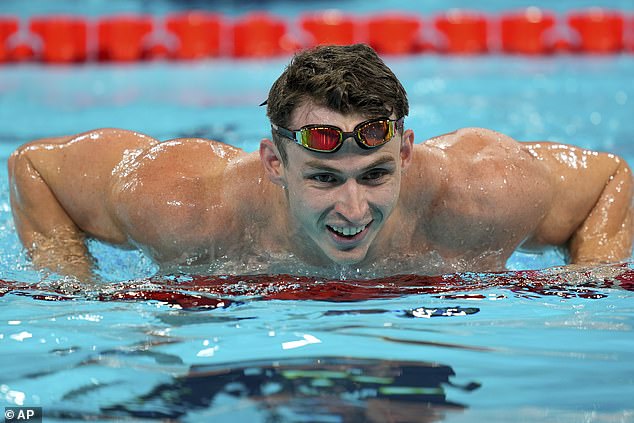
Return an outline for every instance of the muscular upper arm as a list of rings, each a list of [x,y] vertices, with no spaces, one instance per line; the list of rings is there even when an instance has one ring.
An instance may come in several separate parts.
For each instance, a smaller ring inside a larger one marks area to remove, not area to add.
[[[9,162],[9,172],[11,188],[11,199],[18,232],[22,240],[30,244],[30,238],[36,234],[46,237],[61,227],[71,230],[77,230],[114,243],[123,243],[127,240],[112,217],[109,190],[114,168],[127,159],[157,143],[154,139],[138,133],[115,129],[101,129],[74,136],[43,139],[22,146],[11,155]]]
[[[601,153],[567,145],[541,142],[537,143],[525,143],[523,148],[544,164],[552,182],[551,189],[553,199],[546,215],[535,232],[533,241],[543,244],[558,245],[566,244],[596,206],[609,181],[617,172],[619,168],[623,168],[629,174],[629,169],[624,160],[612,154]],[[631,198],[631,175],[628,186],[622,190],[622,195]],[[630,207],[630,200],[623,202],[620,214],[625,215]]]

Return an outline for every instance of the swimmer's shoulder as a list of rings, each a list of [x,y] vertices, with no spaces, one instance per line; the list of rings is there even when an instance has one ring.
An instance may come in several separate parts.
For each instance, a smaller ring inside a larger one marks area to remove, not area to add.
[[[99,128],[75,135],[41,139],[22,145],[13,155],[13,160],[20,154],[28,154],[29,160],[37,165],[39,171],[51,180],[59,176],[60,168],[71,173],[79,170],[87,175],[94,174],[95,178],[101,178],[109,173],[115,178],[132,174],[136,176],[149,176],[154,172],[160,172],[163,177],[168,176],[173,173],[182,173],[202,171],[212,171],[217,168],[222,168],[232,161],[247,154],[242,150],[218,141],[196,138],[182,138],[162,141],[137,131],[113,128]]]
[[[226,184],[226,178],[223,177],[226,170],[232,163],[247,155],[241,149],[216,141],[197,138],[179,138],[153,144],[147,148],[132,152],[128,157],[124,154],[119,164],[114,168],[111,189],[114,204],[134,204],[142,206],[143,201],[155,203],[158,199],[161,204],[180,204],[185,200],[204,203],[210,201],[207,193],[217,193]]]
[[[431,138],[422,143],[427,147],[440,149],[451,154],[460,155],[479,153],[485,150],[499,150],[511,148],[519,149],[520,145],[516,140],[504,134],[490,129],[477,127],[468,127],[458,129],[455,131]]]
[[[234,223],[235,204],[226,194],[232,182],[226,175],[228,169],[248,155],[240,149],[219,142],[195,138],[185,138],[160,142],[141,152],[138,156],[123,160],[115,171],[111,189],[111,201],[112,213],[123,232],[127,234],[132,244],[146,246],[153,257],[159,261],[177,260],[181,255],[200,255],[203,250],[207,251],[215,245],[225,245],[222,229],[230,226]]]
[[[479,251],[490,248],[495,249],[502,245],[514,245],[543,217],[548,184],[543,182],[546,177],[541,164],[526,153],[519,142],[501,133],[483,128],[465,128],[429,140],[421,144],[429,152],[427,157],[434,157],[435,177],[430,179],[439,181],[435,199],[431,203],[428,220],[423,219],[429,239],[442,245],[460,245],[464,248]]]
[[[142,149],[136,150],[122,155],[120,164],[114,169],[113,174],[124,179],[133,174],[135,178],[142,178],[148,182],[152,181],[161,182],[172,177],[183,178],[193,178],[207,176],[221,172],[233,161],[247,154],[243,150],[217,141],[197,138],[178,138],[151,144]]]
[[[218,141],[200,138],[175,138],[152,145],[144,154],[144,159],[154,161],[175,161],[185,166],[188,164],[195,165],[206,163],[206,166],[224,163],[228,163],[246,154],[242,149]]]
[[[484,220],[496,221],[511,220],[508,216],[524,214],[525,203],[537,203],[546,196],[550,177],[542,162],[536,159],[525,149],[521,143],[506,135],[486,128],[463,128],[450,133],[429,139],[420,145],[429,151],[428,157],[435,157],[437,179],[441,180],[438,195],[440,199],[436,204],[443,204],[450,212],[446,215],[473,217],[473,221]]]
[[[456,177],[475,179],[479,178],[490,179],[505,174],[514,169],[511,173],[511,177],[522,175],[544,174],[546,170],[543,163],[535,158],[534,154],[526,147],[526,143],[520,142],[507,135],[490,129],[473,127],[459,129],[453,132],[432,138],[422,143],[421,146],[432,154],[442,157],[445,165],[444,169]]]

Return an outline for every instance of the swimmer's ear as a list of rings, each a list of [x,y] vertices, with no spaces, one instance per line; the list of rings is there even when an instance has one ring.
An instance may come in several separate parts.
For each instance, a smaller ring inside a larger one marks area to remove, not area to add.
[[[284,167],[278,150],[274,143],[269,139],[262,139],[261,141],[259,150],[261,162],[268,177],[275,185],[286,186]]]
[[[404,131],[401,141],[400,153],[401,163],[401,168],[404,172],[408,168],[411,163],[413,157],[414,151],[414,135],[413,130],[409,129]]]

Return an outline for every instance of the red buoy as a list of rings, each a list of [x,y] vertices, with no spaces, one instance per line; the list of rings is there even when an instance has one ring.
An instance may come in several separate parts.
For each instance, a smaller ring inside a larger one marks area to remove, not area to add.
[[[624,16],[619,12],[606,10],[599,8],[593,8],[583,11],[571,13],[568,17],[568,24],[579,34],[579,49],[584,52],[591,53],[617,53],[623,50],[624,46]]]
[[[35,56],[35,52],[33,48],[30,44],[26,43],[18,43],[12,47],[9,52],[9,60],[15,62],[22,62],[32,60]]]
[[[460,10],[452,10],[443,15],[435,18],[435,25],[444,37],[444,42],[439,47],[439,51],[455,54],[476,54],[488,52],[488,24],[486,16],[480,13],[476,12]]]
[[[10,50],[7,42],[10,37],[18,31],[19,25],[18,19],[13,17],[6,17],[0,16],[0,63],[10,60]]]
[[[287,45],[286,25],[285,21],[275,16],[262,12],[255,12],[247,15],[234,23],[233,30],[233,56],[239,58],[261,58],[278,56],[287,52]]]
[[[421,44],[420,38],[420,30],[422,26],[420,19],[411,15],[397,14],[389,14],[385,15],[378,15],[368,20],[368,35],[369,43],[378,53],[385,54],[406,54],[418,51]]]
[[[68,63],[85,61],[87,57],[87,22],[84,18],[71,16],[48,16],[32,18],[29,26],[32,33],[40,37],[42,41],[42,47],[40,55],[42,61],[50,63]]]
[[[219,56],[221,51],[220,37],[223,25],[222,17],[218,14],[199,11],[188,12],[169,15],[166,20],[166,27],[168,31],[176,36],[178,40],[177,46],[172,54],[173,58],[181,60],[192,60],[210,57]]]
[[[530,54],[544,54],[552,52],[554,47],[554,42],[549,42],[545,37],[546,32],[555,26],[555,17],[553,13],[544,11],[536,7],[530,7],[522,11],[503,14],[500,21],[502,50],[507,53]]]
[[[357,36],[355,26],[359,19],[348,16],[337,10],[328,10],[323,12],[306,14],[302,15],[299,21],[301,28],[308,34],[308,45],[311,46],[331,44],[338,45],[348,45],[364,41],[366,41]]]
[[[146,41],[153,29],[153,24],[152,20],[149,16],[139,15],[121,15],[102,18],[98,24],[98,51],[100,60],[121,62],[125,62],[141,60],[145,54]]]
[[[152,43],[147,47],[143,49],[143,58],[150,60],[158,60],[170,58],[171,52],[168,46],[164,44],[159,42],[160,43]]]

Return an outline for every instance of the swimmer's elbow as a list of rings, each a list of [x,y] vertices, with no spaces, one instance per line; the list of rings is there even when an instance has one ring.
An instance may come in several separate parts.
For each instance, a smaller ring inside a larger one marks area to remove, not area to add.
[[[23,145],[17,149],[9,156],[7,164],[10,188],[10,194],[12,203],[22,197],[17,195],[21,190],[20,188],[30,179],[34,177],[39,177],[36,170],[34,169],[30,158],[28,145]]]

